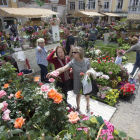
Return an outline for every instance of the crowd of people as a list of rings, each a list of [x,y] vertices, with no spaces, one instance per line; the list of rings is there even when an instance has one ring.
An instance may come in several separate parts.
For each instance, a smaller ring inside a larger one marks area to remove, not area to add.
[[[60,87],[66,98],[64,99],[65,103],[69,105],[68,101],[67,100],[67,94],[68,90],[66,87],[66,83],[68,80],[73,78],[73,86],[74,84],[73,90],[76,95],[77,111],[81,112],[80,111],[80,98],[81,96],[80,91],[82,87],[82,84],[80,78],[80,73],[83,72],[83,73],[87,72],[90,68],[90,60],[86,58],[84,58],[84,44],[79,44],[77,48],[77,46],[75,46],[75,40],[71,33],[70,32],[70,27],[65,26],[63,29],[64,33],[67,38],[66,47],[58,46],[51,50],[46,50],[44,46],[44,39],[41,39],[41,38],[37,40],[38,45],[36,49],[36,55],[37,63],[39,66],[41,70],[41,81],[46,81],[44,82],[49,83],[48,79],[51,75],[51,74],[47,72],[46,66],[48,66],[48,62],[53,64],[55,68],[56,71],[59,72],[59,75],[61,79],[60,82],[58,79],[56,86],[57,88]],[[122,55],[131,51],[136,51],[137,55],[136,62],[135,62],[133,70],[130,75],[134,75],[134,73],[136,70],[136,68],[140,66],[140,53],[139,55],[140,48],[140,44],[137,37],[132,38],[133,45],[130,49],[123,53],[120,51],[117,52],[117,57],[115,61],[116,65],[121,65],[122,61]],[[96,40],[98,36],[98,32],[93,23],[92,29],[90,31],[89,41],[94,41]],[[89,99],[90,101],[90,99],[89,95],[85,96],[87,104],[86,112],[89,112],[90,108]],[[81,32],[84,34],[84,32],[85,28],[83,27]],[[49,56],[48,57],[48,52],[50,52]],[[85,39],[85,36],[83,36],[83,39]]]

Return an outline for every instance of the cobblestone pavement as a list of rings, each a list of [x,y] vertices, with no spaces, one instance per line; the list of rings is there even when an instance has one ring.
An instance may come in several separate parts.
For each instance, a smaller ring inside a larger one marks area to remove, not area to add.
[[[117,130],[121,130],[127,133],[128,135],[129,136],[136,139],[140,139],[140,86],[136,86],[137,88],[134,95],[132,96],[131,97],[128,101],[125,101],[121,99],[119,100],[115,107],[117,108],[116,111],[110,121],[115,127]],[[136,76],[135,75],[136,79],[138,78],[137,74]],[[138,74],[140,72],[139,70]],[[139,84],[138,82],[137,85]]]

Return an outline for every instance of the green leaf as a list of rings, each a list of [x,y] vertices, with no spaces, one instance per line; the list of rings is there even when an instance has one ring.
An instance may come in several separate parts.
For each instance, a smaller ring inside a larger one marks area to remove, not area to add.
[[[131,137],[129,137],[129,140],[136,140]]]
[[[69,128],[69,132],[73,135],[74,135],[75,129],[75,127],[72,123]]]
[[[64,137],[64,135],[69,131],[65,130],[63,130],[56,135],[59,135],[60,137]]]
[[[45,139],[48,140],[54,140],[54,138],[50,136],[46,136]]]
[[[20,140],[20,137],[16,136],[12,137],[7,140]]]
[[[119,131],[118,136],[122,138],[128,137],[127,136],[127,134],[125,132],[121,131]]]
[[[3,132],[5,127],[6,126],[0,126],[0,132]]]
[[[80,130],[76,132],[75,139],[77,140],[84,139],[88,136],[87,135],[84,130]]]
[[[11,130],[11,134],[17,134],[23,132],[21,129],[14,129],[16,130]]]

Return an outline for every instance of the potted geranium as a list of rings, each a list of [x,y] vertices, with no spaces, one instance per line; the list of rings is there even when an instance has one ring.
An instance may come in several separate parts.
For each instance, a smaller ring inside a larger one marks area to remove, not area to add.
[[[3,55],[5,54],[5,50],[7,49],[7,45],[5,40],[1,42],[0,43],[0,54]]]
[[[129,97],[134,93],[135,89],[135,84],[125,83],[125,84],[122,88],[121,86],[120,93],[120,97],[123,97],[121,98],[125,97],[123,98],[128,97]]]

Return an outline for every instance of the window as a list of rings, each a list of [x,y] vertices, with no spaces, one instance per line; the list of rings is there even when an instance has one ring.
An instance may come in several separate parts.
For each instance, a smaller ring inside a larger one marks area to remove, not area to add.
[[[104,2],[104,9],[109,9],[109,2]]]
[[[85,9],[85,5],[84,7],[85,4],[84,1],[79,1],[79,10],[83,9],[81,10]]]
[[[7,1],[7,0],[0,0],[0,5],[6,6],[7,4],[8,6]]]
[[[88,10],[89,9],[95,9],[95,0],[89,0]]]
[[[75,2],[70,2],[70,10],[75,10]]]
[[[122,9],[123,5],[123,0],[118,0],[117,10],[118,9]]]
[[[52,11],[57,12],[57,7],[52,7]]]
[[[139,0],[134,0],[133,3],[133,5],[138,5]]]

